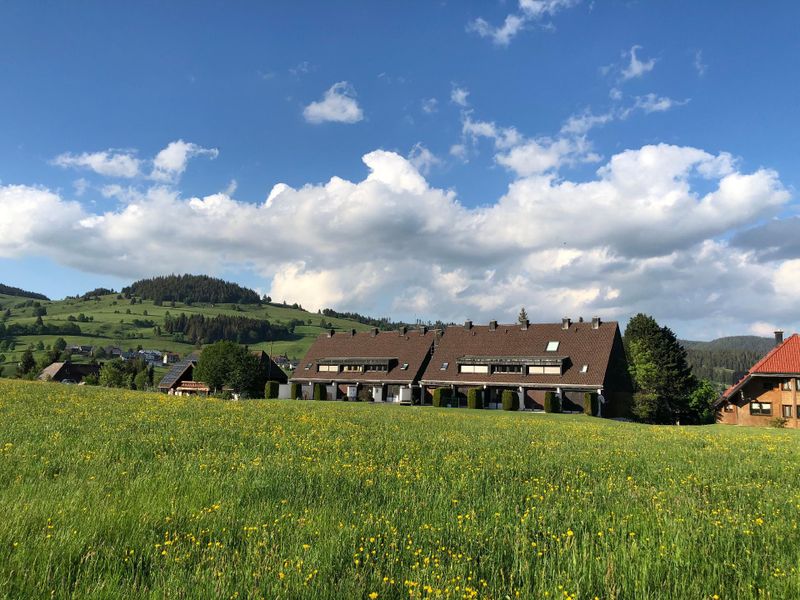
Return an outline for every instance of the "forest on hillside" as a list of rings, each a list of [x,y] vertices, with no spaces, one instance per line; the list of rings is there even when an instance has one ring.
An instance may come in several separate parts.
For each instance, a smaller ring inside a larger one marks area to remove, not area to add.
[[[216,304],[221,303],[252,304],[261,304],[261,297],[254,291],[234,283],[203,275],[189,275],[178,275],[160,276],[137,281],[122,289],[122,294],[129,296],[134,296],[159,303],[163,302],[204,303]]]
[[[16,287],[0,284],[0,294],[6,294],[4,295],[23,297],[47,301],[51,300],[46,296],[39,293],[32,292]]]
[[[187,342],[208,344],[223,340],[233,341],[243,344],[292,339],[292,328],[282,325],[273,324],[266,320],[235,316],[219,315],[212,317],[206,317],[201,314],[195,314],[188,316],[183,313],[177,316],[166,315],[164,322],[164,330],[171,335],[179,335]]]
[[[753,336],[734,336],[717,339],[709,342],[701,342],[682,340],[681,343],[686,350],[689,363],[695,376],[700,379],[707,379],[713,382],[727,386],[733,384],[772,348],[775,342],[772,338],[765,338]]]

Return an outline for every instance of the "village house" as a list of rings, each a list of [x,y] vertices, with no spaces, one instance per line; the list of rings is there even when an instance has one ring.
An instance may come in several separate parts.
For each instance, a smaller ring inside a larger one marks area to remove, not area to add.
[[[295,370],[291,381],[302,385],[302,398],[313,399],[313,384],[325,385],[327,399],[372,399],[379,402],[394,402],[408,404],[421,401],[421,392],[418,382],[429,361],[435,340],[440,334],[424,327],[414,330],[404,327],[394,331],[380,331],[376,328],[366,332],[338,332],[333,329],[317,338]]]
[[[201,351],[195,351],[182,360],[174,364],[168,373],[163,377],[158,386],[159,391],[172,395],[182,395],[207,394],[211,391],[204,382],[194,381],[193,376],[195,368],[200,358]],[[265,377],[265,382],[271,380],[283,384],[287,383],[288,378],[281,368],[263,351],[253,351],[252,354],[258,358],[259,366]]]
[[[192,352],[182,360],[174,364],[168,373],[162,379],[158,385],[159,391],[173,395],[178,394],[178,390],[184,382],[193,382],[193,372],[199,360],[200,352]]]
[[[40,372],[37,378],[42,381],[50,381],[62,383],[81,383],[86,376],[99,376],[100,369],[100,365],[96,364],[76,364],[69,361],[54,362]]]
[[[500,408],[503,390],[511,390],[518,394],[520,409],[542,410],[546,392],[552,392],[559,397],[564,412],[583,411],[585,394],[598,393],[601,416],[627,416],[632,390],[626,359],[618,324],[595,318],[590,322],[573,322],[566,317],[561,323],[531,324],[527,321],[510,325],[503,325],[493,321],[487,326],[477,326],[468,320],[464,326],[447,327],[421,379],[424,388],[423,403],[430,405],[435,388],[449,388],[454,405],[466,406],[467,393],[472,387],[482,390],[484,405],[489,408]]]
[[[773,418],[786,418],[786,427],[800,428],[800,399],[798,392],[800,385],[800,336],[794,334],[784,341],[782,331],[775,331],[775,347],[760,360],[736,383],[728,388],[716,403],[716,418],[718,423],[738,425],[768,425]]]

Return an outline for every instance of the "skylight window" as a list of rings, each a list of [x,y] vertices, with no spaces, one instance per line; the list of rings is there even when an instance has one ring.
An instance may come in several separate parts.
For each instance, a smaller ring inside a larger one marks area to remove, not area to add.
[[[546,348],[546,351],[550,352],[554,352],[558,350],[559,346],[559,341],[549,341]]]
[[[305,370],[309,370],[312,366],[312,363],[307,363],[305,367]]]
[[[441,371],[447,370],[448,366],[449,366],[449,362],[443,362],[441,367],[440,368]]]
[[[588,364],[583,364],[580,370],[580,373],[587,373],[588,371]]]
[[[409,366],[409,363],[403,363],[401,367],[401,370],[407,370]]]

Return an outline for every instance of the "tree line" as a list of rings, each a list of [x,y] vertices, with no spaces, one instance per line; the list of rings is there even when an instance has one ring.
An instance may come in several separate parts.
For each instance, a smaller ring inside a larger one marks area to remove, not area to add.
[[[162,276],[139,280],[122,289],[121,293],[127,297],[135,296],[160,303],[166,301],[182,302],[187,304],[198,303],[220,303],[261,304],[261,298],[255,291],[224,280],[203,275],[187,275]]]
[[[164,321],[164,331],[172,335],[179,334],[192,344],[201,343],[209,344],[222,340],[236,341],[241,344],[249,344],[267,341],[292,339],[292,332],[288,326],[273,324],[266,320],[236,316],[220,315],[213,317],[206,317],[201,314],[193,314],[188,316],[182,312],[179,316],[166,315]]]
[[[21,288],[0,284],[0,294],[36,299],[46,301],[50,300],[48,297],[42,294],[28,291],[21,289]]]

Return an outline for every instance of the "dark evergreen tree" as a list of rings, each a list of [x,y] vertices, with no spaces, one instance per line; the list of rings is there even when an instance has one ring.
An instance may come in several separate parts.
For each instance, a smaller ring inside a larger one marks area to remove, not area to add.
[[[518,316],[518,322],[520,323],[524,323],[528,321],[528,316],[524,306],[522,306]]]
[[[672,423],[678,421],[685,423],[699,422],[699,417],[690,406],[690,396],[697,386],[697,382],[692,374],[686,358],[686,352],[673,332],[667,326],[661,327],[652,317],[640,313],[631,319],[625,332],[624,341],[635,386],[634,402],[632,409],[635,416],[643,421],[653,423]]]
[[[36,366],[36,362],[31,348],[27,348],[23,354],[20,361],[18,365],[18,375],[28,375],[34,370]]]

